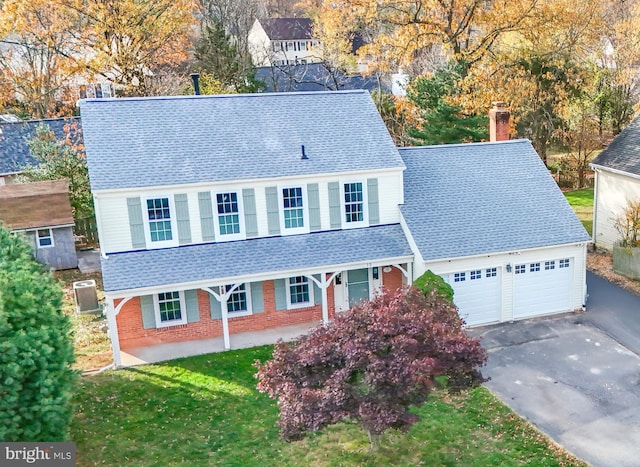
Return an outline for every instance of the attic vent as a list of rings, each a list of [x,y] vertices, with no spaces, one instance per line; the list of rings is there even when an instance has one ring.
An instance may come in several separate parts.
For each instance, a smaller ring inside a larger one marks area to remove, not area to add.
[[[301,145],[301,154],[302,152],[301,160],[307,160],[309,159],[305,152],[305,146],[303,145]]]

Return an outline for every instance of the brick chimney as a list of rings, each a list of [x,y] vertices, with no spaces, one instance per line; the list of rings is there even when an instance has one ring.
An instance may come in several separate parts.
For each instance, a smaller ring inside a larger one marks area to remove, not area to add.
[[[490,125],[490,141],[502,141],[509,140],[509,128],[510,112],[506,109],[506,105],[503,101],[493,102],[494,107],[489,111]]]

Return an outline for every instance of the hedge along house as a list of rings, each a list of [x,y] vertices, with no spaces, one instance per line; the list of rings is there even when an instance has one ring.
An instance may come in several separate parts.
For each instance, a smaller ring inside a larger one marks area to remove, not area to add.
[[[382,286],[394,289],[411,281],[413,255],[400,225],[404,165],[368,93],[354,92],[268,94],[87,100],[80,103],[87,156],[101,248],[104,287],[116,366],[121,364],[121,349],[223,336],[225,349],[233,347],[233,334],[301,323],[325,322],[360,299],[368,299]]]
[[[361,299],[371,298],[382,286],[394,290],[428,269],[443,275],[454,287],[460,312],[472,326],[579,308],[584,304],[587,235],[528,142],[523,141],[396,149],[367,91],[327,92],[86,100],[80,102],[85,143],[100,239],[104,287],[115,363],[122,365],[121,352],[129,353],[158,344],[220,338],[229,349],[244,331],[279,330],[291,324],[326,322]],[[553,294],[552,305],[543,301],[546,294]]]

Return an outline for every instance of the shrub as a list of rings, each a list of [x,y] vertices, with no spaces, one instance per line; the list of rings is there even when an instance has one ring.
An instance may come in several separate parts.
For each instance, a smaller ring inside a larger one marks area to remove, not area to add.
[[[70,320],[62,312],[62,292],[56,281],[33,260],[30,247],[19,238],[0,226],[0,441],[57,441],[66,439],[72,413],[70,401],[77,376],[70,366],[74,359]]]
[[[625,247],[640,247],[640,200],[628,201],[627,205],[623,211],[618,217],[614,219],[614,226],[620,235],[620,246]]]
[[[456,391],[479,384],[484,380],[477,368],[485,363],[488,356],[477,340],[467,335],[454,305],[433,293],[427,296],[414,287],[407,291],[383,292],[372,301],[362,302],[327,325],[319,327],[291,344],[279,342],[275,348],[272,360],[258,366],[259,390],[279,401],[281,436],[287,440],[296,440],[311,432],[346,419],[357,421],[368,434],[373,448],[377,445],[378,436],[391,427],[405,431],[420,418],[408,410],[426,402],[432,389],[446,379],[448,389]]]
[[[454,290],[448,283],[446,283],[442,277],[428,270],[413,282],[413,286],[419,289],[425,296],[429,296],[433,291],[437,295],[450,302],[453,302]]]

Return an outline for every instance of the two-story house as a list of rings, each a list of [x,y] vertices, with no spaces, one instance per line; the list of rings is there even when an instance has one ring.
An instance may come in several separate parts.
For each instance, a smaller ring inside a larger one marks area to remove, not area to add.
[[[318,62],[322,60],[320,56],[315,50],[318,44],[317,40],[313,38],[313,24],[309,18],[262,18],[255,21],[248,35],[248,45],[252,58],[253,64],[258,67],[271,66],[301,65]]]
[[[121,352],[158,344],[177,343],[212,338],[223,338],[225,349],[234,347],[234,336],[247,331],[275,330],[293,324],[326,322],[361,299],[371,298],[382,286],[394,290],[428,269],[443,275],[454,287],[461,314],[473,325],[577,309],[584,305],[587,235],[528,141],[512,141],[397,150],[367,91],[322,92],[81,100],[85,144],[100,237],[104,286],[115,364],[122,365]]]

